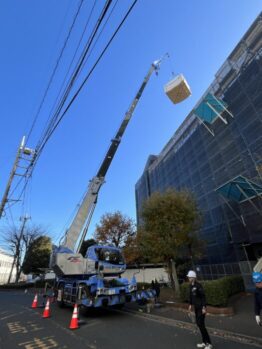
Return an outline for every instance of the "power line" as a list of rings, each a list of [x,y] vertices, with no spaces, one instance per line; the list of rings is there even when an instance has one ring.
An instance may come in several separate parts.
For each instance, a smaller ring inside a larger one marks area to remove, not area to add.
[[[27,137],[27,141],[28,141],[34,128],[45,100],[57,70],[66,47],[74,27],[84,1],[85,0],[80,0],[78,7],[73,19],[72,23],[70,27],[66,38],[64,42],[61,50],[57,60],[55,66],[49,79],[49,81],[37,111],[32,123],[32,124]]]
[[[77,65],[74,72],[73,71],[72,77],[66,89],[57,111],[50,121],[48,126],[40,141],[39,140],[38,145],[36,148],[36,155],[28,167],[25,173],[26,178],[22,189],[18,199],[16,202],[20,201],[20,200],[26,189],[28,182],[28,178],[32,176],[32,174],[36,161],[40,154],[38,150],[41,144],[45,138],[52,126],[55,122],[57,117],[58,117],[59,113],[63,106],[76,78],[77,78],[79,71],[91,44],[108,10],[112,0],[107,0],[103,8],[94,28],[86,44],[84,52],[82,52]],[[49,82],[50,83],[45,91],[47,92],[49,88],[56,70],[69,37],[72,31],[74,24],[83,2],[83,0],[79,4],[78,9],[70,29],[59,57],[55,68]],[[16,185],[11,194],[13,194],[19,186],[23,179],[22,177],[18,181]],[[31,128],[31,132],[37,119],[38,114],[35,119]],[[41,109],[41,104],[40,106],[39,112]],[[46,98],[44,97],[42,101]],[[15,204],[14,202],[11,206]]]
[[[41,147],[41,143],[45,143],[45,140],[55,124],[58,117],[75,82],[77,78],[82,65],[90,47],[101,24],[112,2],[112,0],[107,0],[107,1],[103,9],[89,38],[85,47],[85,48],[80,57],[77,65],[74,72],[73,72],[70,80],[68,83],[63,96],[61,99],[57,109],[50,121],[50,122],[42,138],[38,144],[37,149],[38,153]]]
[[[74,27],[82,6],[84,1],[85,0],[80,0],[78,4],[77,10],[75,14],[65,40],[61,49],[54,68],[51,75],[43,96],[37,111],[32,123],[26,142],[28,142],[29,139],[34,128],[41,111],[42,107],[44,103],[49,90],[61,60],[68,42]],[[9,208],[16,204],[16,202],[20,201],[21,198],[23,194],[24,198],[22,201],[22,206],[24,205],[25,195],[25,191],[28,181],[29,180],[25,180],[24,186],[21,192],[17,201],[12,203],[13,204],[9,204]],[[13,195],[24,179],[24,177],[21,177],[17,182],[10,195],[10,197],[13,196]],[[32,164],[31,164],[26,171],[26,176],[30,172]],[[92,15],[92,10],[91,13]]]
[[[134,1],[126,13],[124,17],[113,34],[101,53],[93,66],[87,75],[74,95],[63,112],[47,135],[38,149],[36,160],[36,162],[47,142],[67,112],[88,80],[96,67],[102,58],[120,29],[128,17],[138,0],[134,0]]]
[[[9,211],[11,219],[13,226],[14,227],[15,226],[14,219],[12,213],[12,212],[9,205],[7,206],[9,207],[7,207]]]
[[[60,241],[64,238],[66,229],[67,228],[69,223],[71,222],[77,211],[86,194],[86,190],[83,195],[82,193],[81,199],[80,199],[75,207],[68,218],[63,227],[61,231],[60,230],[60,235],[57,237],[56,242],[57,240],[60,245]]]
[[[22,195],[28,184],[28,178],[31,177],[36,164],[46,144],[61,121],[70,108],[73,103],[88,80],[98,64],[104,55],[114,39],[117,34],[127,19],[136,4],[138,0],[134,0],[132,4],[129,8],[122,20],[116,29],[94,64],[76,92],[67,105],[61,116],[59,118],[59,113],[62,109],[68,95],[85,59],[87,53],[91,45],[97,31],[102,21],[105,16],[110,4],[113,0],[108,0],[98,21],[93,32],[88,41],[88,43],[81,57],[80,63],[77,67],[73,75],[73,79],[70,81],[66,90],[62,101],[61,101],[57,111],[50,121],[50,123],[42,137],[41,141],[38,142],[36,155],[28,169],[27,173],[28,177],[26,180],[19,197]]]
[[[92,7],[88,18],[79,40],[73,56],[71,60],[70,64],[65,75],[64,79],[62,83],[59,91],[55,101],[51,110],[48,120],[49,121],[57,103],[60,96],[63,88],[64,88],[65,82],[70,71],[72,67],[72,65],[75,59],[76,55],[84,36],[93,13],[96,5],[96,0],[94,0],[93,6]],[[46,126],[48,123],[47,121]]]
[[[106,26],[109,21],[109,20],[112,15],[113,11],[114,11],[117,4],[119,0],[116,0],[116,1],[110,13],[109,14],[109,15],[104,24],[102,27],[102,28],[99,33],[96,40],[95,41],[89,53],[86,57],[82,67],[81,68],[80,73],[83,69],[83,68],[85,65],[87,61],[91,55],[93,51],[96,46],[96,45],[102,34]]]

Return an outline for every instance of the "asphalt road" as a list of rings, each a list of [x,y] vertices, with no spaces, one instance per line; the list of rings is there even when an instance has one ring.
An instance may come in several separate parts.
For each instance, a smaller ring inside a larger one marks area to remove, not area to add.
[[[42,316],[43,308],[31,309],[32,295],[16,292],[4,292],[0,291],[0,349],[39,349],[55,348],[72,349],[80,349],[84,348],[99,349],[176,349],[187,349],[194,348],[199,341],[200,337],[197,331],[194,332],[168,324],[163,323],[159,320],[139,316],[139,314],[132,314],[124,312],[107,310],[92,312],[85,316],[81,316],[81,327],[76,330],[70,330],[68,329],[72,314],[72,308],[59,309],[55,304],[51,304],[51,318],[43,319]],[[243,344],[217,337],[212,337],[214,348],[221,349],[246,349],[257,348],[253,345]]]

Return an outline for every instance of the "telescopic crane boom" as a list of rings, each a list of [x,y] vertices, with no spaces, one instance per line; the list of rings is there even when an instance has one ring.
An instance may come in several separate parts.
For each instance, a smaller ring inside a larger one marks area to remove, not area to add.
[[[79,208],[77,213],[72,222],[71,225],[66,233],[62,246],[66,247],[72,250],[74,250],[79,239],[78,247],[75,252],[78,253],[80,249],[87,232],[97,201],[98,194],[101,187],[105,180],[105,177],[121,141],[123,135],[133,114],[134,111],[153,72],[158,72],[161,62],[166,55],[159,60],[151,64],[150,68],[129,108],[125,114],[124,118],[115,136],[111,141],[111,143],[104,159],[95,177],[90,181],[87,192]]]

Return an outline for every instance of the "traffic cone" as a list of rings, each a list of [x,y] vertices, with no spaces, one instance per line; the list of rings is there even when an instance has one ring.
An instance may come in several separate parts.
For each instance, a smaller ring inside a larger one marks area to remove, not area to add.
[[[31,308],[32,307],[33,308],[37,308],[37,303],[38,297],[36,293],[33,301],[32,304]]]
[[[71,320],[69,328],[71,329],[75,329],[79,328],[78,319],[78,308],[77,304],[75,304]]]
[[[42,317],[43,318],[49,318],[51,314],[50,313],[50,302],[48,297],[46,304]]]

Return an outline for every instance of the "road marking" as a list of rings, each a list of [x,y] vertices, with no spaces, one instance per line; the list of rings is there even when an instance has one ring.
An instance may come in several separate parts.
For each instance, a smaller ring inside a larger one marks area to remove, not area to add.
[[[21,324],[18,320],[17,322],[13,322],[7,323],[7,325],[9,329],[9,330],[12,334],[17,333],[28,333],[28,331],[25,326],[21,325]]]
[[[7,325],[11,333],[24,333],[33,332],[44,329],[44,327],[41,327],[37,324],[30,321],[27,321],[26,324],[21,325],[20,321],[15,321],[17,322],[13,322],[7,323]]]
[[[58,343],[53,339],[53,335],[52,337],[48,336],[50,337],[45,337],[41,339],[39,338],[35,338],[31,341],[23,342],[25,343],[20,343],[19,346],[24,346],[25,349],[45,349],[56,348],[58,347]],[[67,346],[63,346],[63,348],[67,348]]]
[[[96,349],[96,347],[92,344],[87,344],[86,339],[80,336],[73,331],[69,329],[63,324],[63,325],[58,322],[60,321],[56,321],[50,317],[49,322],[53,324],[53,329],[57,328],[61,330],[68,335],[69,335],[82,344],[87,349]],[[22,305],[21,307],[27,311],[25,312],[29,312],[31,316],[35,316],[35,317],[39,318],[39,313],[34,311],[34,309],[26,307],[27,306]],[[88,322],[88,324],[83,324],[83,328],[90,325],[94,323],[94,325],[101,323],[101,320],[92,320],[92,322]],[[64,348],[68,348],[66,347],[62,347],[60,346],[61,349]],[[80,322],[80,329],[82,327]]]

